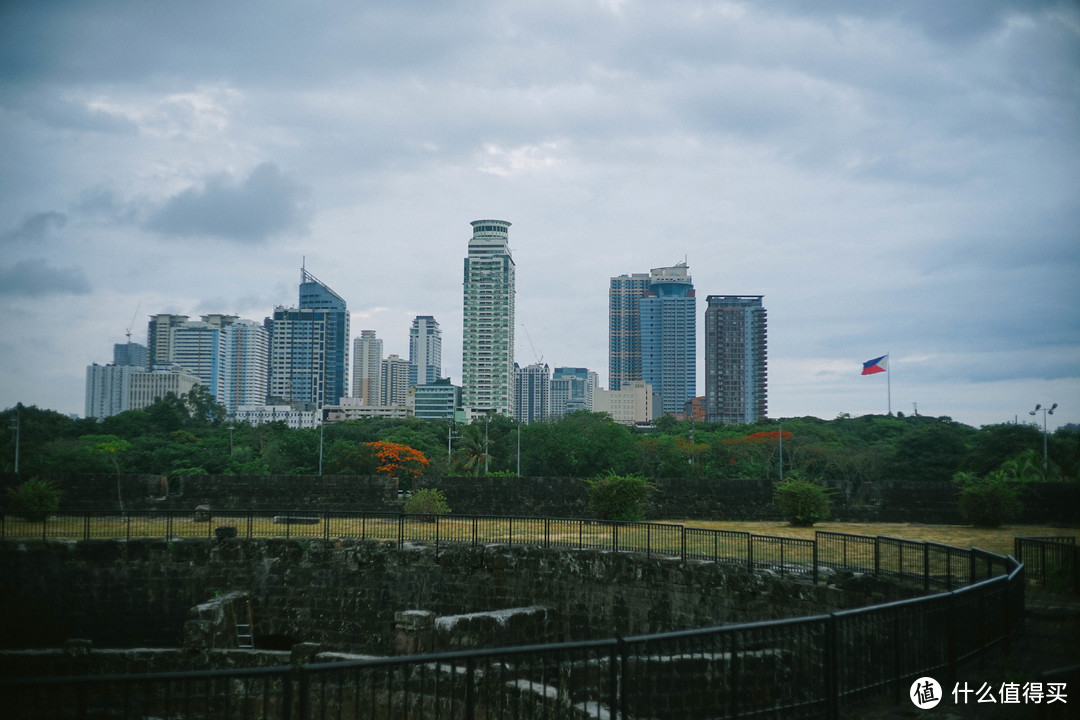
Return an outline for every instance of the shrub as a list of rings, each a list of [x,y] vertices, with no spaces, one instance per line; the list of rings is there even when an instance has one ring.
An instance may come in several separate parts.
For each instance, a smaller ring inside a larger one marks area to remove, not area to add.
[[[404,509],[406,513],[426,516],[426,520],[433,521],[436,515],[450,514],[451,510],[444,494],[441,490],[432,488],[424,488],[414,492],[405,500]]]
[[[826,488],[793,474],[774,486],[774,500],[780,508],[782,513],[792,526],[812,527],[816,522],[827,519],[830,515],[831,509],[830,493]]]
[[[959,503],[960,511],[967,520],[978,527],[998,527],[1015,519],[1023,508],[1019,498],[1019,487],[1016,483],[1007,481],[1005,473],[1001,471],[996,471],[980,479],[966,473],[957,473],[953,480],[960,486]]]
[[[589,506],[595,517],[603,520],[627,522],[645,520],[648,499],[656,488],[643,477],[636,475],[617,475],[610,471],[607,474],[589,481],[590,489]]]
[[[17,488],[11,488],[7,489],[8,511],[17,516],[32,521],[42,521],[59,508],[60,491],[51,481],[42,481],[35,477],[24,482]]]

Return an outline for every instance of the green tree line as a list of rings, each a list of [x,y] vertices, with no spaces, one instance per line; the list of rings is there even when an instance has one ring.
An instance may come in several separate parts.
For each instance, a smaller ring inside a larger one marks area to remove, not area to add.
[[[870,480],[950,481],[958,471],[982,477],[1009,463],[1023,466],[1027,480],[1077,481],[1080,477],[1080,431],[1062,428],[1047,437],[1048,460],[1043,470],[1043,431],[1035,425],[1001,424],[973,428],[945,417],[868,415],[827,420],[810,417],[764,420],[748,425],[728,425],[677,420],[666,415],[648,430],[617,425],[602,413],[575,412],[555,421],[522,425],[502,415],[465,425],[414,419],[369,419],[331,424],[319,429],[289,429],[282,422],[257,426],[233,422],[202,388],[181,397],[169,396],[145,409],[128,411],[102,420],[78,419],[32,406],[20,409],[20,477],[52,472],[183,474],[310,474],[359,472],[365,466],[357,463],[357,447],[369,442],[400,443],[421,452],[426,460],[423,476],[502,474],[547,477],[595,477],[608,473],[656,478],[742,479],[772,481],[793,472],[851,490]],[[0,471],[14,471],[15,435],[11,431],[0,438]],[[14,426],[15,407],[0,412],[5,429]]]

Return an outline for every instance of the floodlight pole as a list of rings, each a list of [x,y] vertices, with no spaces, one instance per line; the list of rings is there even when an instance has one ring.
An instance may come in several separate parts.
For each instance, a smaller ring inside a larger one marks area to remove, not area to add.
[[[14,472],[17,476],[19,472],[20,442],[21,436],[21,417],[22,403],[18,402],[16,406],[16,414],[12,427],[14,431],[15,437]]]
[[[1034,416],[1041,409],[1043,413],[1043,465],[1044,477],[1048,471],[1048,457],[1047,434],[1047,414],[1052,415],[1059,404],[1055,403],[1049,408],[1043,407],[1038,403],[1033,411],[1029,411],[1029,415]]]

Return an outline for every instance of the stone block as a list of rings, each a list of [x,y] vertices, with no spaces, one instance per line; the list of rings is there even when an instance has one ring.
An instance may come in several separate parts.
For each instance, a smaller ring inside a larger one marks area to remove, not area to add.
[[[198,505],[195,509],[193,517],[193,522],[209,522],[211,518],[211,509],[209,505]]]

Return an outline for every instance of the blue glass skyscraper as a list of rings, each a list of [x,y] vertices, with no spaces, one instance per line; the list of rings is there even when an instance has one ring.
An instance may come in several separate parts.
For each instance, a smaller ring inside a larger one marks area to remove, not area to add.
[[[349,327],[349,315],[345,300],[302,267],[298,308],[275,308],[271,329],[271,361],[270,396],[272,401],[320,407],[326,404],[336,403],[348,395],[347,379]]]
[[[645,294],[639,301],[639,315],[641,366],[641,378],[662,396],[662,413],[682,414],[686,401],[696,396],[696,297],[686,262],[670,267],[652,269]]]

